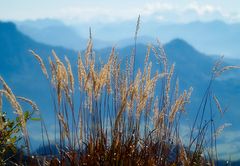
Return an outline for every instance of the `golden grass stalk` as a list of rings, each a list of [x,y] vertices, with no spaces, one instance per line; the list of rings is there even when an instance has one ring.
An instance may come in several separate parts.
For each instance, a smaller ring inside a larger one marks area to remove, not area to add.
[[[51,83],[55,88],[56,84],[56,66],[53,62],[51,58],[52,57],[48,57],[48,59],[51,71]]]
[[[58,118],[60,122],[63,126],[64,131],[61,133],[63,138],[66,136],[69,140],[70,136],[70,133],[68,125],[65,121],[63,115],[59,113],[58,114]]]
[[[125,109],[127,105],[127,100],[129,92],[129,88],[126,92],[126,89],[124,88],[123,87],[122,92],[123,96],[122,97],[121,106],[117,114],[115,122],[114,130],[115,132],[118,128],[118,125],[120,121],[122,115],[125,110]]]
[[[171,111],[169,115],[169,121],[171,124],[174,120],[176,114],[180,109],[180,107],[181,109],[184,102],[184,95],[181,95],[175,102],[173,106],[172,107]]]
[[[214,94],[213,98],[217,107],[217,108],[221,115],[223,115],[223,112],[219,101],[215,95]]]
[[[179,96],[179,79],[177,79],[175,87],[174,98],[176,101],[178,94]]]
[[[174,72],[175,65],[174,63],[171,67],[170,71],[167,78],[167,83],[165,92],[167,99],[167,104],[169,100],[169,95],[171,84],[171,79]]]
[[[229,123],[225,123],[219,127],[218,128],[214,134],[215,137],[217,137],[222,133],[225,128],[230,126],[233,124]]]
[[[7,93],[15,98],[15,96],[14,96],[12,91],[10,87],[9,87],[1,76],[0,77],[0,82],[2,83],[4,90],[6,90]]]
[[[136,110],[136,118],[138,119],[142,111],[145,107],[148,99],[149,99],[149,97],[153,95],[155,86],[158,79],[159,79],[159,75],[157,71],[155,75],[152,79],[148,78],[147,77],[146,83],[141,95],[141,92],[140,92],[138,104]],[[150,67],[148,74],[149,78],[151,73],[151,69]]]
[[[159,101],[157,96],[154,103],[153,113],[154,111],[153,119],[153,123],[155,128],[159,127],[156,125],[158,125],[159,115]]]
[[[137,21],[135,33],[134,40],[136,41],[137,40],[138,32],[140,28],[140,16],[139,14]]]
[[[32,50],[29,50],[30,54],[31,52],[32,54],[38,61],[41,67],[42,71],[46,77],[47,79],[49,77],[48,74],[47,70],[43,61],[41,57]]]
[[[156,48],[153,46],[151,47],[155,57],[157,60],[158,64],[162,63],[161,62],[161,59]]]
[[[19,103],[17,101],[15,96],[13,95],[12,95],[5,90],[0,90],[1,93],[4,94],[4,95],[7,99],[16,112],[15,113],[20,117],[24,116],[23,115],[23,112],[21,107]],[[24,121],[23,122],[24,124]]]
[[[167,59],[168,61],[167,56],[166,54],[163,46],[159,39],[157,39],[158,47],[158,49],[160,53],[161,54],[157,56],[160,62],[162,59],[162,63],[164,66],[164,70],[163,68],[164,71],[162,72],[167,72],[167,69],[168,65],[167,67],[168,62]]]
[[[52,50],[52,54],[56,62],[57,63],[61,63],[60,59],[59,58],[54,50]]]
[[[111,52],[110,57],[108,61],[109,67],[108,65],[108,70],[109,72],[107,74],[107,79],[106,83],[107,89],[108,94],[110,94],[112,90],[111,85],[111,76],[113,75],[111,75],[114,69],[114,67],[118,67],[114,65],[117,65],[115,64],[114,64],[116,60],[115,53],[115,48],[113,47]]]
[[[74,77],[72,72],[72,68],[70,63],[67,57],[65,57],[65,59],[67,63],[67,71],[69,76],[69,80],[72,93],[74,92]]]
[[[161,110],[161,111],[156,122],[157,122],[156,125],[158,128],[164,129],[165,127],[165,120],[166,114],[164,110]]]
[[[240,66],[226,66],[220,69],[221,70],[216,71],[215,76],[216,74],[216,77],[220,76],[221,74],[229,70],[236,69],[240,69]]]
[[[214,78],[218,77],[219,76],[223,73],[229,70],[234,69],[240,69],[240,66],[227,66],[221,67],[221,66],[223,62],[223,56],[222,56],[218,59],[220,60],[217,60],[212,70]]]
[[[92,60],[92,57],[89,56],[92,54],[93,43],[91,37],[88,42],[87,47],[85,54],[85,64],[87,69],[90,63],[89,64],[89,60]]]
[[[29,104],[33,109],[35,111],[39,112],[39,109],[36,103],[31,100],[24,97],[18,96],[17,95],[17,99],[19,99]]]
[[[111,91],[110,79],[111,75],[111,68],[113,61],[113,54],[115,53],[112,53],[107,63],[107,64],[104,65],[101,70],[98,76],[95,71],[92,70],[93,73],[95,73],[93,76],[95,83],[94,82],[95,87],[94,88],[94,92],[96,97],[99,97],[99,94],[101,90],[104,85],[107,85],[107,90],[109,94]]]
[[[81,54],[79,52],[78,59],[78,80],[80,88],[81,90],[83,88],[83,84],[86,84],[82,81],[86,81],[87,77],[87,72],[86,74],[85,66],[84,66],[81,58]]]
[[[179,98],[174,101],[176,102],[172,105],[171,110],[169,114],[169,122],[171,123],[173,122],[177,112],[180,111],[184,111],[184,108],[186,107],[184,107],[186,103],[188,103],[192,92],[192,88],[189,88],[188,92],[185,90],[181,96],[179,96]]]
[[[151,50],[152,46],[150,43],[147,48],[147,51],[144,62],[144,66],[146,66],[148,62]]]
[[[129,88],[129,100],[127,100],[127,107],[129,116],[131,116],[131,114],[134,109],[134,104],[135,100],[137,102],[138,99],[136,99],[140,96],[137,95],[139,91],[140,83],[141,76],[141,72],[139,69],[138,72],[134,80],[134,83],[131,84]]]
[[[189,160],[185,149],[183,144],[182,143],[180,139],[180,157],[179,155],[181,162],[182,160],[183,165],[185,166],[189,166],[190,164],[190,160]]]
[[[164,96],[164,104],[162,112],[163,110],[163,114],[165,114],[167,110],[167,107],[168,109],[170,103],[169,98],[170,98],[169,95],[171,88],[171,82],[172,76],[174,72],[175,65],[174,63],[171,67],[166,79],[166,82]],[[167,72],[167,69],[164,69],[164,72]],[[163,65],[165,66],[164,68],[166,68],[166,66],[164,65],[168,65],[167,64]],[[165,62],[163,61],[163,63],[167,63]]]
[[[66,69],[64,65],[58,57],[54,50],[53,49],[52,54],[56,62],[56,83],[57,81],[56,86],[57,84],[56,90],[57,88],[58,104],[60,105],[62,97],[62,90],[64,90],[64,87],[68,87],[68,74]]]
[[[221,66],[222,65],[224,56],[221,56],[215,63],[212,70],[213,73],[217,72],[217,69],[218,71]]]
[[[73,102],[71,97],[70,94],[68,87],[64,86],[63,89],[65,93],[64,92],[65,96],[65,97],[71,108],[73,109]]]
[[[131,78],[129,77],[134,77],[134,72],[135,58],[135,52],[134,54],[135,48],[132,52],[132,54],[130,58],[130,61],[127,61],[127,67],[128,77]]]

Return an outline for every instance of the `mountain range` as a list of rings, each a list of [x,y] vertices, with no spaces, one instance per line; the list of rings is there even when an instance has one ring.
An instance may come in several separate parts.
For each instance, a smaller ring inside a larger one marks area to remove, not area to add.
[[[46,61],[48,56],[50,56],[52,48],[62,58],[67,55],[72,63],[72,64],[76,66],[77,52],[70,49],[43,44],[35,41],[18,30],[17,26],[10,22],[0,22],[0,74],[13,89],[14,93],[34,100],[39,106],[46,118],[50,124],[51,118],[51,97],[45,95],[49,93],[48,84],[41,72],[39,66],[34,58],[30,54],[27,50],[31,49],[35,51]],[[195,113],[194,110],[198,106],[210,79],[211,70],[214,64],[215,59],[212,57],[198,51],[187,42],[181,39],[175,39],[163,45],[168,57],[169,64],[176,63],[176,71],[173,79],[175,80],[179,77],[180,87],[182,90],[193,86],[194,90],[192,98],[192,103],[189,108],[188,119],[190,120]],[[232,77],[223,76],[222,78],[216,80],[214,84],[214,91],[219,97],[222,106],[228,106],[229,110],[221,120],[224,122],[232,123],[232,127],[228,130],[239,132],[240,103],[238,102],[240,98],[240,78],[237,71],[232,71]],[[136,47],[136,67],[142,69],[147,49],[147,45],[138,43]],[[132,53],[133,45],[122,47],[117,47],[116,51],[119,57],[123,61],[129,57]],[[102,59],[107,59],[110,53],[111,49],[109,46],[108,48],[96,49],[95,51],[97,56],[101,56]],[[153,63],[153,71],[160,69],[152,52],[150,55],[150,59]],[[226,65],[232,62],[225,62]],[[239,143],[236,139],[235,142]]]
[[[239,37],[240,33],[240,23],[226,23],[221,21],[199,22],[199,21],[187,23],[164,23],[147,20],[140,21],[140,26],[138,43],[143,43],[154,42],[155,38],[159,38],[161,42],[166,43],[176,38],[180,38],[185,40],[196,48],[208,54],[221,55],[225,55],[226,57],[237,58],[239,59],[240,49],[239,45],[240,41]],[[136,25],[135,21],[129,21],[109,23],[81,23],[69,24],[67,25],[58,20],[46,19],[39,20],[16,22],[18,28],[22,32],[33,38],[34,40],[53,45],[63,46],[67,48],[78,50],[84,48],[89,35],[89,27],[92,27],[92,35],[95,40],[95,48],[102,48],[109,46],[116,45],[120,47],[124,47],[132,44]]]
[[[60,21],[56,20],[47,19],[43,19],[43,20],[32,21],[30,20],[22,22],[16,22],[17,26],[18,29],[23,33],[29,36],[33,39],[39,42],[41,42],[49,45],[60,46],[71,49],[77,50],[81,50],[85,48],[87,44],[88,38],[89,37],[81,37],[73,27],[65,25],[65,24]],[[109,42],[105,42],[101,40],[95,39],[95,48],[101,48],[109,46],[110,44]]]

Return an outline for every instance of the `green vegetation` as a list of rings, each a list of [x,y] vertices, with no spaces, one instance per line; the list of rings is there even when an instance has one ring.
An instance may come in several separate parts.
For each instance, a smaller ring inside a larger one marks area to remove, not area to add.
[[[19,150],[24,150],[25,148],[24,146],[20,147],[18,147],[16,146],[18,142],[22,139],[21,132],[22,124],[19,117],[15,117],[17,118],[15,120],[11,120],[6,117],[6,113],[2,112],[0,108],[0,165],[4,165],[11,162],[16,156],[17,153],[21,151]],[[24,114],[24,120],[27,121],[30,117],[30,115],[28,111],[27,110]]]

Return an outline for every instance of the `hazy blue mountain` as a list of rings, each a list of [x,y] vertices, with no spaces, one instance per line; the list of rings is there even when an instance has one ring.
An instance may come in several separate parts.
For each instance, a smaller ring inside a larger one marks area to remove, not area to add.
[[[18,29],[23,33],[29,36],[35,40],[46,44],[56,46],[60,46],[71,49],[77,50],[81,50],[85,48],[87,44],[88,40],[88,37],[84,38],[79,35],[74,28],[66,25],[62,22],[57,20],[51,19],[41,19],[39,20],[29,20],[20,22],[16,22]],[[96,48],[101,48],[105,47],[110,44],[105,42],[96,40],[95,43]],[[88,27],[85,28],[88,30]]]
[[[66,25],[60,21],[51,19],[44,19],[40,20],[16,22],[20,31],[37,41],[56,46],[63,46],[67,48],[78,50],[85,48],[89,34],[89,27],[92,27],[92,35],[95,40],[95,48],[103,48],[109,46],[116,45],[120,47],[124,47],[132,44],[135,31],[136,21],[122,21],[111,23],[103,23],[99,22],[91,23],[83,23]],[[190,43],[197,49],[209,54],[225,55],[228,57],[240,58],[240,49],[239,45],[240,41],[238,37],[240,34],[240,23],[231,24],[220,21],[202,22],[180,23],[163,23],[152,20],[145,20],[143,19],[140,24],[139,36],[138,43],[145,43],[154,42],[156,38],[159,38],[161,42],[166,43],[176,38],[180,38]]]
[[[87,39],[82,38],[76,33],[74,29],[68,26],[67,26],[61,22],[56,20],[46,19],[42,19],[44,20],[28,21],[18,22],[17,25],[18,29],[25,34],[29,36],[35,40],[46,44],[57,46],[63,46],[67,48],[77,49],[81,49],[84,48],[87,42]]]
[[[162,25],[158,26],[157,32],[160,39],[164,41],[170,40],[177,37],[181,38],[187,41],[193,45],[193,46],[202,51],[211,54],[223,54],[227,56],[231,56],[233,57],[240,58],[240,50],[239,46],[240,41],[238,37],[240,34],[240,24],[227,24],[223,22],[219,21],[214,21],[210,22],[205,22],[207,23],[199,22],[194,22],[186,24],[178,25],[177,24],[173,25]]]
[[[21,21],[17,21],[16,23],[18,27],[18,25],[21,26],[25,26],[29,27],[42,29],[45,28],[53,26],[65,26],[65,24],[59,20],[55,19],[51,19],[47,18],[45,19],[29,20]]]
[[[240,49],[239,45],[240,41],[239,37],[240,35],[240,23],[235,23],[231,24],[220,21],[202,22],[180,23],[163,23],[152,20],[146,20],[142,19],[140,23],[139,37],[143,36],[148,39],[144,42],[144,40],[140,40],[139,42],[143,42],[145,43],[149,41],[149,37],[154,39],[159,38],[161,42],[165,43],[170,41],[176,38],[180,38],[190,43],[197,49],[209,54],[223,54],[230,57],[240,58]],[[124,21],[126,22],[108,23],[103,23],[93,24],[92,29],[94,30],[96,38],[101,39],[112,41],[122,41],[120,46],[126,46],[131,42],[134,35],[135,29],[136,21]],[[83,35],[87,33],[82,31],[80,27],[88,26],[85,24],[80,24],[75,26],[75,30]]]
[[[14,24],[9,22],[7,23],[0,22],[0,58],[1,60],[0,73],[3,74],[6,72],[14,73],[19,71],[22,68],[28,68],[26,67],[32,68],[32,58],[29,53],[29,49],[36,50],[37,50],[39,54],[43,56],[43,59],[47,59],[45,58],[50,54],[52,49],[53,49],[58,53],[64,54],[66,55],[70,55],[70,60],[73,55],[74,51],[60,47],[49,46],[47,45],[36,42],[27,36],[19,32]]]

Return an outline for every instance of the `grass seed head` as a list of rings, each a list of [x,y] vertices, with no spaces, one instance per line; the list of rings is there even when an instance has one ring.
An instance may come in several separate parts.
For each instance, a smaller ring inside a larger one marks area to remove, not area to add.
[[[46,77],[48,80],[49,76],[47,70],[43,61],[41,57],[32,50],[29,50],[30,54],[31,52],[32,54],[38,61],[41,67],[41,69],[43,73]]]
[[[69,78],[69,80],[72,94],[74,91],[74,78],[71,65],[70,62],[66,56],[65,58],[67,65],[67,70]]]

